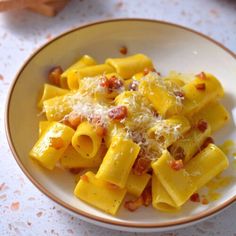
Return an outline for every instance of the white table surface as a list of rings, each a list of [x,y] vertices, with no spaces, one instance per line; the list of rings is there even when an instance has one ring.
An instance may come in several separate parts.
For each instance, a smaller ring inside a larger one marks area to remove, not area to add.
[[[121,236],[146,235],[139,233],[129,233],[102,228],[85,222],[73,217],[62,210],[40,192],[24,175],[16,163],[9,149],[4,132],[4,116],[6,96],[11,82],[24,61],[36,49],[53,37],[62,32],[93,21],[126,17],[148,18],[169,21],[189,27],[206,34],[217,40],[236,53],[236,1],[232,0],[147,0],[125,0],[121,1],[109,0],[73,0],[56,18],[47,18],[24,10],[7,13],[0,13],[0,110],[1,114],[0,121],[0,235],[21,235],[25,236],[32,235],[72,235]],[[183,229],[161,233],[152,233],[153,236],[168,236],[213,235],[236,236],[236,203],[227,209],[211,219]]]

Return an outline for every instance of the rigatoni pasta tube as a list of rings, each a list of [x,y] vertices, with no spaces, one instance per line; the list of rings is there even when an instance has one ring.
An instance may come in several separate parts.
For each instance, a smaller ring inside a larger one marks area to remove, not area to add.
[[[184,204],[189,198],[196,190],[196,186],[190,177],[187,171],[183,168],[178,170],[173,169],[170,164],[172,160],[174,160],[170,154],[167,150],[162,153],[162,155],[158,160],[153,163],[152,162],[152,167],[155,174],[161,183],[162,185],[178,207]]]
[[[147,133],[149,137],[155,139],[160,143],[162,147],[166,149],[168,147],[177,140],[185,133],[190,129],[190,124],[187,118],[183,116],[177,116],[177,115],[165,120],[160,120],[156,125],[149,129]]]
[[[194,183],[197,187],[197,189],[201,188],[203,186],[213,178],[227,168],[229,164],[227,156],[224,154],[222,150],[215,145],[214,144],[210,144],[186,164],[186,170],[190,175]]]
[[[103,75],[103,74],[115,72],[115,70],[110,66],[106,64],[102,64],[98,65],[95,65],[82,68],[76,69],[78,70],[72,70],[68,75],[68,86],[70,83],[69,81],[73,81],[73,85],[74,86],[70,85],[71,89],[79,89],[79,82],[82,78],[87,77],[94,77],[99,75]],[[75,82],[76,81],[78,82]]]
[[[187,133],[184,137],[178,140],[174,143],[172,145],[169,150],[170,150],[171,155],[176,159],[181,159],[185,162],[188,162],[193,156],[195,154],[199,151],[202,145],[208,136],[209,137],[211,134],[211,128],[209,124],[206,130],[202,131],[201,132],[198,128],[194,128]]]
[[[126,185],[127,192],[134,195],[134,196],[138,197],[140,196],[147,185],[151,177],[150,175],[146,173],[141,175],[136,175],[131,171],[128,177]]]
[[[132,76],[132,80],[140,81],[144,76],[144,72],[139,72],[137,73]]]
[[[96,178],[95,174],[91,172],[87,172],[78,182],[74,191],[75,196],[88,203],[95,207],[96,207],[110,214],[115,215],[124,198],[126,193],[125,189],[116,188],[112,187],[105,181]]]
[[[118,89],[113,89],[102,95],[106,98],[113,99],[119,94],[125,90],[124,88],[125,84],[125,81],[119,74],[115,73],[108,73],[110,74],[106,74],[105,77],[109,80],[107,81],[112,81],[112,79],[116,78],[117,80],[118,82],[119,80],[120,87],[116,88]],[[118,85],[118,83],[115,84]]]
[[[184,96],[183,104],[184,108],[184,113],[188,115],[191,115],[197,112],[203,108],[204,106],[218,98],[223,97],[224,93],[223,87],[222,86],[218,80],[213,75],[204,73],[200,78],[200,76],[196,76],[194,80],[182,87]]]
[[[182,87],[184,85],[189,83],[195,79],[195,75],[193,74],[181,73],[174,71],[170,71],[166,77],[162,79],[166,80],[170,80],[177,83],[178,84]]]
[[[61,87],[67,87],[72,90],[78,88],[78,82],[76,78],[76,77],[69,75],[73,75],[74,72],[81,68],[87,67],[88,66],[92,66],[97,64],[95,60],[91,57],[87,55],[85,55],[81,57],[76,63],[71,66],[65,71],[63,73],[61,76],[60,81]]]
[[[48,120],[44,121],[40,121],[39,124],[39,137],[43,134],[46,129],[47,131],[47,129],[50,125],[51,123],[52,125],[52,121],[46,121]]]
[[[145,79],[141,80],[140,84],[139,85],[139,90],[151,103],[157,112],[159,114],[165,117],[167,117],[180,113],[182,109],[182,103],[178,100],[176,95],[175,94],[170,92],[168,86],[165,85],[164,81],[161,79],[156,75],[152,74],[148,74]]]
[[[181,208],[177,206],[170,196],[164,188],[155,174],[153,174],[152,179],[152,204],[154,208],[163,212],[174,212],[180,209]]]
[[[148,99],[141,94],[137,91],[125,91],[117,96],[115,99],[115,104],[118,105],[123,105],[127,107],[128,113],[126,118],[124,121],[125,126],[127,126],[133,129],[137,129],[137,124],[141,123],[142,120],[142,125],[144,126],[150,123],[150,118],[152,118],[153,114],[153,110]]]
[[[97,178],[102,179],[108,182],[116,185],[120,187],[120,188],[124,188],[126,184],[130,171],[138,154],[141,148],[130,139],[126,139],[121,137],[114,137],[110,146],[96,175]]]
[[[75,93],[71,92],[62,96],[55,97],[44,101],[43,104],[43,109],[46,115],[47,120],[52,121],[59,121],[64,118],[65,115],[69,114],[72,110],[73,106],[75,105],[78,100],[78,99]]]
[[[69,92],[69,90],[60,88],[59,87],[48,84],[44,84],[43,92],[40,100],[38,104],[38,106],[41,110],[43,106],[43,102],[48,99],[58,96],[60,96],[64,95]]]
[[[44,132],[31,150],[29,155],[34,159],[38,161],[42,166],[50,170],[52,170],[55,166],[57,162],[61,157],[66,149],[69,145],[71,141],[71,139],[74,133],[73,129],[67,126],[57,122],[52,122],[51,124]]]
[[[105,154],[106,149],[102,144],[101,147],[94,158],[85,158],[80,155],[74,148],[72,145],[69,145],[67,149],[65,151],[63,155],[60,160],[61,165],[65,168],[86,168],[99,167]]]
[[[102,137],[98,135],[97,135],[95,127],[91,124],[89,122],[85,121],[86,122],[83,122],[78,126],[76,131],[72,138],[72,144],[75,149],[82,157],[87,158],[94,158],[100,148],[102,140]]]
[[[105,143],[108,148],[109,148],[110,145],[112,141],[112,139],[114,136],[125,137],[126,133],[124,129],[124,126],[122,124],[115,122],[110,122],[108,125],[106,134],[104,138]]]
[[[135,55],[124,58],[109,58],[104,62],[107,64],[115,68],[116,71],[122,78],[127,79],[131,78],[133,75],[139,72],[143,72],[145,68],[150,69],[154,68],[152,62],[150,58],[143,54],[135,54]]]
[[[197,113],[190,118],[191,123],[194,125],[201,119],[206,120],[207,122],[211,127],[212,133],[213,133],[221,128],[230,120],[230,116],[228,111],[226,110],[224,106],[217,101],[213,101],[205,106]]]

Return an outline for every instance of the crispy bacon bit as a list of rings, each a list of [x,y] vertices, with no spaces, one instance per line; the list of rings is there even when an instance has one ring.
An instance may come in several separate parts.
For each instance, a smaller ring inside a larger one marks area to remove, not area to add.
[[[103,76],[101,80],[100,86],[105,87],[105,88],[109,87],[109,81],[107,77],[105,76]]]
[[[60,137],[51,137],[50,140],[50,147],[52,147],[57,150],[62,149],[60,148],[64,147],[64,142],[62,138]]]
[[[71,127],[76,128],[77,128],[77,127],[84,119],[84,117],[78,114],[71,113],[68,117],[67,121],[68,121]]]
[[[132,212],[138,209],[139,207],[143,205],[143,198],[141,195],[140,197],[134,200],[127,201],[125,202],[124,207],[130,211],[132,211]]]
[[[200,73],[195,76],[203,80],[207,80],[207,77],[205,73],[203,72]]]
[[[147,187],[146,187],[143,192],[142,194],[143,200],[143,205],[145,206],[149,206],[151,203],[152,202],[152,198],[151,185]]]
[[[71,168],[69,169],[70,173],[75,174],[75,175],[79,173],[81,170],[80,168]]]
[[[144,174],[149,170],[150,166],[151,160],[145,157],[145,154],[142,148],[133,166],[133,173],[136,175],[140,175]]]
[[[126,116],[127,118],[127,115],[128,111],[126,106],[119,106],[117,107],[116,107],[110,110],[108,113],[109,118],[113,120],[121,120],[125,118]]]
[[[204,205],[206,205],[210,202],[205,198],[204,197],[201,201],[201,203]]]
[[[102,125],[98,125],[96,128],[96,134],[101,137],[104,137],[105,136],[107,132],[107,128]]]
[[[155,68],[149,69],[151,68],[144,68],[144,72],[143,70],[144,76],[148,74],[150,72],[157,72],[155,73],[159,74],[156,70]]]
[[[214,141],[212,137],[207,137],[202,145],[201,144],[200,150],[202,150],[206,148],[209,144],[213,143],[214,145]]]
[[[205,83],[198,83],[200,84],[196,84],[195,86],[197,90],[204,91],[206,90],[206,86]]]
[[[191,201],[196,202],[200,202],[200,197],[198,193],[194,193],[190,198]]]
[[[103,77],[101,82],[100,85],[105,88],[107,88],[109,93],[110,93],[114,92],[112,91],[118,89],[123,86],[123,84],[122,80],[121,80],[115,76],[112,76],[109,80],[107,77]]]
[[[208,123],[204,120],[199,120],[197,124],[197,127],[199,131],[203,133],[203,131],[204,133],[207,128],[208,127]]]
[[[174,92],[175,96],[182,98],[184,98],[184,93],[180,91],[176,91]]]
[[[183,148],[179,146],[180,147],[174,148],[170,148],[171,153],[176,160],[182,159],[183,161],[185,157],[185,153]]]
[[[81,175],[80,178],[82,180],[86,182],[89,182],[89,180],[88,176],[84,174],[85,175]]]
[[[62,121],[63,124],[68,126],[74,129],[76,128],[72,126],[69,121],[69,116],[65,116]]]
[[[109,80],[109,88],[114,89],[118,89],[123,86],[123,82],[118,78],[116,76],[112,76]]]
[[[48,76],[48,80],[53,84],[57,86],[60,86],[60,77],[63,72],[62,68],[59,66],[52,68],[49,72]]]
[[[137,91],[138,89],[138,81],[134,81],[136,80],[132,81],[129,85],[129,90],[132,91]]]
[[[184,164],[183,166],[183,162],[180,158],[180,160],[171,160],[169,163],[170,166],[173,170],[178,171],[183,168]]]
[[[124,47],[121,47],[119,51],[120,51],[121,54],[125,55],[129,52],[128,51],[127,47],[123,46]]]

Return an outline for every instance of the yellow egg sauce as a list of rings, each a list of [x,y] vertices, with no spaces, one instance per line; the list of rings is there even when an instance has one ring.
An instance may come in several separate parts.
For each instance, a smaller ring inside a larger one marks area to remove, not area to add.
[[[235,147],[236,147],[236,145],[233,140],[227,140],[221,145],[219,145],[220,149],[227,155],[230,155]]]
[[[207,198],[209,201],[213,201],[218,200],[221,196],[222,195],[215,190],[219,190],[217,189],[228,186],[233,180],[235,178],[232,176],[227,176],[221,177],[223,176],[219,175],[217,176],[207,184],[206,183],[207,190],[208,188]]]
[[[206,196],[209,201],[213,201],[218,200],[221,196],[221,194],[216,191],[219,189],[228,186],[234,179],[236,177],[230,176],[224,176],[218,175],[206,185],[208,191]],[[234,166],[232,167],[236,169],[236,154],[235,150],[236,146],[235,142],[232,140],[226,140],[223,144],[219,146],[224,153],[228,156],[233,156],[234,158],[232,164]]]

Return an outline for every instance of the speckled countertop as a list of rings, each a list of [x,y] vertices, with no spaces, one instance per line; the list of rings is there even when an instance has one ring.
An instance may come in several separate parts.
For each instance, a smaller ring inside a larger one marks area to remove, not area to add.
[[[1,141],[0,146],[0,235],[21,235],[25,236],[32,235],[72,235],[121,236],[145,235],[136,233],[128,233],[101,228],[82,221],[73,217],[59,208],[50,200],[37,190],[24,175],[16,163],[8,147],[4,131],[4,119],[5,101],[9,87],[16,73],[26,58],[36,49],[41,45],[62,32],[93,21],[117,18],[130,17],[148,18],[169,21],[189,27],[206,34],[217,40],[236,53],[236,1],[232,0],[155,0],[125,0],[121,1],[111,0],[85,0],[87,1],[72,0],[70,4],[55,18],[49,18],[45,17],[25,11],[18,11],[0,14],[0,110],[1,114],[0,121],[0,137]],[[236,230],[235,218],[236,212],[236,204],[233,204],[227,209],[211,219],[184,229],[162,233],[154,233],[149,235],[162,236],[168,236],[181,235],[185,236],[196,235],[213,235],[236,236]]]

